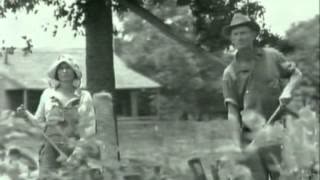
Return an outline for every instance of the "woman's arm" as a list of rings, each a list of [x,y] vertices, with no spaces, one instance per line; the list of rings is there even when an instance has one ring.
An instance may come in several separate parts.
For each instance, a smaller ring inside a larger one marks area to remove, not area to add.
[[[47,89],[43,91],[40,97],[39,103],[35,114],[33,114],[28,110],[27,110],[23,104],[18,107],[16,111],[17,111],[17,115],[24,118],[29,122],[34,123],[43,122],[45,119],[45,102],[49,94],[49,89]]]
[[[24,118],[29,122],[31,122],[36,121],[36,117],[29,111],[27,110],[23,104],[19,106],[16,111],[18,116]]]

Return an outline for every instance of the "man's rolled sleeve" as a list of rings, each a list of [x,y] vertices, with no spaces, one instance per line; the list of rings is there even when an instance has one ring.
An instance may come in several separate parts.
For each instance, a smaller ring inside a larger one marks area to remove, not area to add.
[[[231,104],[235,105],[235,106],[239,107],[238,98],[237,98],[235,82],[232,78],[229,71],[225,71],[223,75],[222,84],[222,90],[224,98],[224,102],[226,106],[230,103]]]
[[[282,78],[288,78],[295,72],[296,68],[296,64],[294,62],[290,61],[287,60],[287,59],[283,54],[278,51],[276,53],[277,58],[276,56],[277,63],[279,70],[281,79]]]

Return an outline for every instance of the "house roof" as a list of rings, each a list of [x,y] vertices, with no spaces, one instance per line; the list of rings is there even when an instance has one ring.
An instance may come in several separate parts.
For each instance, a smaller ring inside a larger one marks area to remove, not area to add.
[[[15,52],[13,55],[9,55],[9,64],[7,65],[0,61],[0,74],[9,81],[9,85],[5,88],[10,90],[19,89],[43,89],[48,87],[48,83],[47,72],[50,66],[60,54],[68,54],[72,55],[79,64],[81,69],[83,73],[82,84],[83,87],[86,87],[85,55],[85,49],[73,49],[71,50],[66,50],[62,52],[60,51],[36,50],[35,49],[33,53],[26,56],[19,52]],[[115,79],[116,89],[134,89],[155,88],[159,88],[160,84],[156,82],[134,70],[130,68],[116,55],[114,55],[114,59]]]

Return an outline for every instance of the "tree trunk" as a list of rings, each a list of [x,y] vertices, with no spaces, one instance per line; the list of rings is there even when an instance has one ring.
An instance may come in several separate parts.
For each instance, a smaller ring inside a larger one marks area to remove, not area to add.
[[[95,93],[104,90],[109,92],[113,94],[115,87],[115,83],[113,61],[113,32],[112,19],[111,0],[93,0],[88,2],[85,16],[86,18],[85,24],[86,36],[86,60],[87,82],[87,88],[91,93]]]
[[[85,15],[86,19],[85,23],[86,37],[86,60],[87,82],[87,88],[92,94],[103,91],[109,92],[112,96],[112,99],[106,105],[100,103],[100,109],[106,108],[106,112],[100,112],[101,116],[97,113],[97,127],[113,127],[115,131],[106,131],[105,129],[98,128],[97,131],[98,136],[103,137],[108,136],[109,138],[104,138],[105,142],[105,145],[114,145],[115,144],[113,139],[115,139],[116,146],[119,146],[118,138],[112,138],[110,137],[117,137],[117,121],[114,112],[114,102],[111,101],[115,98],[115,76],[113,62],[113,30],[112,15],[111,0],[92,0],[87,3]],[[111,156],[113,153],[117,154],[118,149],[114,148],[114,152],[109,152]],[[118,151],[118,161],[120,158],[120,154]],[[114,126],[110,125],[114,122]],[[101,153],[108,153],[105,151]]]

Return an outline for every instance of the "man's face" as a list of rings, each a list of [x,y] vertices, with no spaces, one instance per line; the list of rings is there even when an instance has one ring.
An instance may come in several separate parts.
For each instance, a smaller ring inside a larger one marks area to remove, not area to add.
[[[256,36],[256,32],[255,32],[248,27],[246,26],[240,26],[231,30],[230,37],[230,39],[232,43],[235,47],[236,49],[240,49],[252,47]]]

